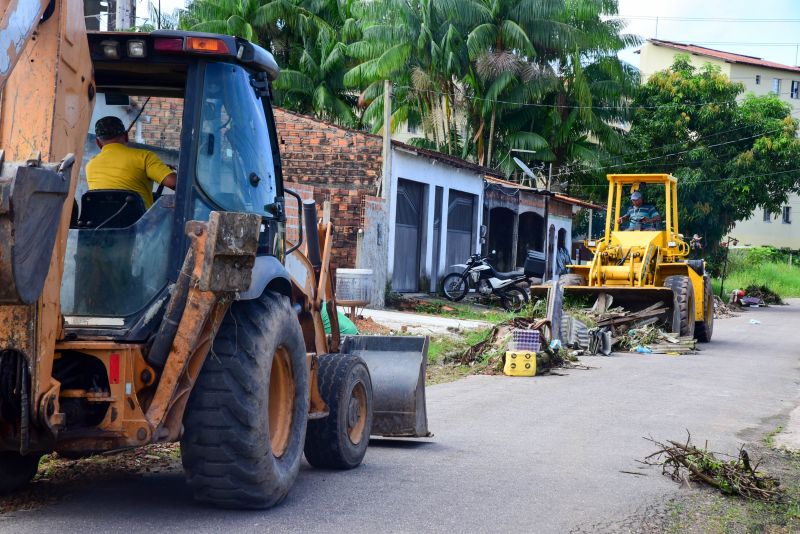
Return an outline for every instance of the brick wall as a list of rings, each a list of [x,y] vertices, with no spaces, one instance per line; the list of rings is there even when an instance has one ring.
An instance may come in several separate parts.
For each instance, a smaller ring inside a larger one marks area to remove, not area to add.
[[[382,171],[382,139],[374,135],[342,128],[282,109],[276,108],[275,115],[283,168],[284,181],[289,188],[297,190],[298,186],[312,186],[320,211],[325,200],[331,203],[331,218],[335,228],[332,267],[355,267],[358,236],[358,230],[363,228],[364,206],[365,197],[376,194],[378,180]],[[287,197],[287,206],[292,201]]]
[[[131,101],[135,110],[134,115],[140,110],[142,105],[147,101],[147,105],[139,121],[131,132],[131,139],[135,139],[136,129],[140,129],[145,144],[172,150],[180,150],[180,133],[182,124],[184,100],[180,98],[153,97],[148,100],[146,97],[132,97]]]

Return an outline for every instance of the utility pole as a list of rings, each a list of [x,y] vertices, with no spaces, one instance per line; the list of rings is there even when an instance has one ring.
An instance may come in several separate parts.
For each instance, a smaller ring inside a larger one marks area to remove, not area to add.
[[[390,80],[384,80],[384,105],[383,128],[383,170],[381,182],[378,194],[388,201],[390,196],[391,167],[392,163],[391,138],[391,111],[392,89],[392,84]]]
[[[136,0],[117,0],[116,5],[116,18],[115,31],[126,31],[132,28],[135,24]]]

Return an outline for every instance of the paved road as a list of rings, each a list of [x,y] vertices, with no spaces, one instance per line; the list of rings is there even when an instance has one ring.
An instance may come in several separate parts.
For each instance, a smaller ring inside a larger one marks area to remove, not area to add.
[[[737,445],[775,428],[798,403],[800,326],[800,305],[763,309],[718,322],[714,341],[703,354],[687,356],[627,355],[584,359],[597,369],[529,379],[479,376],[429,388],[430,425],[437,436],[424,443],[379,442],[369,449],[364,466],[345,473],[317,471],[305,466],[294,490],[280,507],[267,512],[230,512],[194,506],[178,472],[105,482],[77,492],[66,501],[35,512],[19,512],[0,518],[0,530],[4,532],[273,532],[566,532],[574,530],[603,532],[679,491],[675,485],[652,468],[639,477],[619,471],[638,471],[636,461],[654,450],[641,436],[651,435],[660,439],[682,438],[687,427],[699,442],[707,439],[714,449],[734,451]],[[749,318],[757,318],[762,324],[750,325]]]

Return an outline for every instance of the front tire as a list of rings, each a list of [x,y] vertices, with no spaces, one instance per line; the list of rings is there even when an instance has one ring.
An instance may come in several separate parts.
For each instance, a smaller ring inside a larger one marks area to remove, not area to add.
[[[260,299],[234,302],[222,323],[190,397],[184,421],[184,432],[181,442],[182,458],[187,480],[196,500],[227,508],[263,509],[276,505],[285,498],[298,475],[305,437],[309,405],[309,377],[303,336],[298,320],[285,296],[266,292]]]
[[[10,493],[24,486],[32,480],[36,475],[41,454],[36,454],[22,455],[17,452],[11,451],[4,451],[0,453],[0,495]]]
[[[309,421],[305,445],[305,455],[308,462],[314,467],[332,469],[351,469],[360,465],[366,452],[372,427],[373,413],[373,402],[371,378],[366,364],[360,357],[349,354],[329,354],[319,358],[318,381],[320,392],[330,411],[329,415],[323,419]]]
[[[468,294],[468,285],[466,276],[458,273],[451,273],[445,277],[442,283],[442,291],[445,297],[450,301],[457,302],[463,299]]]
[[[675,312],[679,315],[679,336],[694,337],[695,327],[695,304],[693,286],[689,277],[684,275],[673,275],[665,278],[664,282],[664,286],[672,289],[676,297],[676,308]]]

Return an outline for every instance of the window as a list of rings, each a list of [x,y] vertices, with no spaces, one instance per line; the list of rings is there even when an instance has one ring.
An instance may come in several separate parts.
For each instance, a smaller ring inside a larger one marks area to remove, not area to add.
[[[767,223],[771,222],[771,214],[769,210],[765,209],[763,211],[763,222],[767,222]]]
[[[249,73],[239,66],[223,63],[209,63],[206,69],[196,169],[198,183],[207,195],[223,209],[273,216],[277,191],[270,133],[267,124],[263,100],[254,90]]]
[[[791,224],[791,207],[789,206],[784,206],[782,212],[782,222],[785,224]]]
[[[775,78],[773,78],[772,85],[772,92],[776,94],[776,95],[780,95],[781,89],[781,79]]]
[[[796,99],[800,98],[800,82],[794,79],[791,83],[791,91],[790,96],[792,99]]]
[[[755,78],[755,83],[756,85],[760,85],[761,81],[761,75],[756,75]]]

